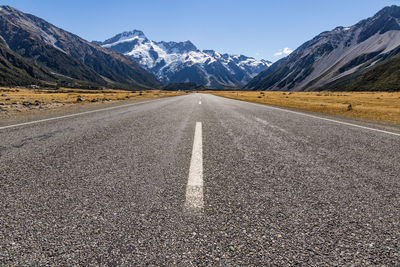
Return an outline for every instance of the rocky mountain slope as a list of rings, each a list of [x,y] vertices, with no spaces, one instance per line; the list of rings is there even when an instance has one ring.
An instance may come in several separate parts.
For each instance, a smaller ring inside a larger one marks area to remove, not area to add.
[[[235,55],[221,54],[212,50],[208,50],[200,51],[194,44],[189,41],[183,42],[155,42],[147,38],[143,32],[134,29],[134,31],[121,33],[103,42],[94,42],[101,46],[128,56],[143,67],[155,74],[158,79],[164,83],[172,83],[193,82],[204,85],[210,88],[239,88],[243,86],[259,73],[270,66],[271,62],[263,60],[259,60],[241,55]]]
[[[23,83],[27,68],[40,68],[43,75],[38,75],[34,73],[27,73],[30,78],[37,82],[67,82],[76,86],[86,85],[125,88],[151,88],[161,86],[154,76],[142,68],[136,63],[121,54],[105,49],[57,27],[35,16],[27,14],[8,6],[0,6],[0,36],[2,48],[9,53],[17,56],[19,62],[6,60],[2,63],[21,70],[12,72],[19,77],[14,77],[13,83]],[[24,74],[21,77],[18,73]]]
[[[385,8],[372,17],[362,21],[351,27],[338,27],[331,31],[322,33],[304,44],[287,57],[277,62],[254,78],[245,88],[255,90],[289,90],[293,91],[316,90],[388,90],[388,87],[376,87],[387,84],[378,80],[382,77],[371,75],[379,69],[381,73],[390,66],[389,61],[400,52],[400,7],[392,6]],[[399,79],[400,75],[399,71],[392,68],[393,72],[386,72],[386,79],[398,80],[396,84],[400,85]],[[374,84],[370,83],[372,78],[376,80]]]
[[[391,52],[393,56],[389,56],[388,59],[384,60],[378,64],[370,68],[360,71],[353,73],[326,85],[323,88],[327,90],[338,91],[340,90],[345,91],[400,91],[400,46]]]

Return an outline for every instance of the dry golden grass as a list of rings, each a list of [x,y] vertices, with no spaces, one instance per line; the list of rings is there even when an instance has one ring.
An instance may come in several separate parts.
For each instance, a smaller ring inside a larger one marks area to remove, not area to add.
[[[210,93],[219,96],[253,102],[283,107],[287,107],[314,112],[344,116],[386,122],[400,125],[400,92],[276,92],[242,91],[207,91]],[[348,110],[349,103],[353,109]]]
[[[8,88],[0,88],[0,120],[33,116],[36,114],[41,114],[45,111],[52,111],[63,110],[67,108],[86,108],[82,105],[89,105],[105,103],[112,103],[124,101],[136,101],[181,95],[186,92],[179,92],[155,90],[147,91],[137,91],[135,92],[119,90],[93,90],[71,89],[60,89],[56,90],[34,89]]]
[[[111,101],[118,101],[131,99],[132,100],[140,100],[149,99],[180,95],[185,93],[183,92],[166,92],[158,90],[144,91],[137,91],[135,92],[119,90],[95,90],[69,89],[50,90],[40,89],[32,89],[0,88],[0,102],[4,104],[21,103],[24,101],[32,102],[39,101],[43,103],[47,103],[58,102],[68,104],[77,103]],[[79,97],[84,101],[77,101]]]

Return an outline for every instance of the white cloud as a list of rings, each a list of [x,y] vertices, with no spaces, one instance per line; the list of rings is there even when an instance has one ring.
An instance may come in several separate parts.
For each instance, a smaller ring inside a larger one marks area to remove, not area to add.
[[[283,53],[287,55],[291,54],[293,51],[293,50],[287,47],[283,49]]]
[[[292,53],[293,51],[293,50],[287,47],[282,49],[281,49],[273,55],[276,57],[279,57],[284,55],[286,56]]]

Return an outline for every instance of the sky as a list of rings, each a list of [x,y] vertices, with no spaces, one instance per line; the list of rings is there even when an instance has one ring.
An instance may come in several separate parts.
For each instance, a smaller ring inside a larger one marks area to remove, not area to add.
[[[57,26],[80,36],[89,41],[96,40],[103,41],[121,32],[135,29],[142,30],[149,39],[156,41],[183,41],[190,40],[200,49],[212,49],[221,53],[238,54],[275,61],[285,56],[302,44],[322,32],[333,29],[338,26],[350,26],[361,20],[372,16],[385,6],[394,5],[400,5],[400,0],[111,0],[1,0],[0,5],[9,5],[22,11],[42,18]]]

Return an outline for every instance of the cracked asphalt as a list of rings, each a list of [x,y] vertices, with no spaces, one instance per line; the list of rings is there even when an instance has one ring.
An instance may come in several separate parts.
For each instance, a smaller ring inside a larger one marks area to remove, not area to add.
[[[201,94],[191,94],[81,115],[0,130],[0,266],[135,266],[139,265],[158,266],[254,266],[258,265],[283,266],[299,265],[304,266],[400,266],[400,136],[317,119],[266,106]],[[190,216],[183,211],[196,122],[203,122],[204,211],[202,216]]]

